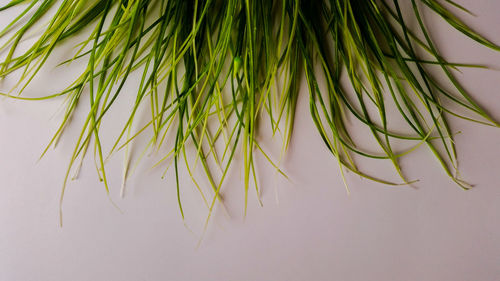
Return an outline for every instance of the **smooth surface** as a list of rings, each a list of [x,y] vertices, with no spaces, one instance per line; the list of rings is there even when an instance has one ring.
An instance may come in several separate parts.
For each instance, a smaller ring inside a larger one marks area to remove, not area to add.
[[[336,161],[327,151],[312,124],[308,111],[306,91],[298,105],[296,127],[292,143],[282,167],[292,178],[293,183],[276,176],[272,168],[260,157],[258,162],[264,207],[259,206],[254,193],[250,193],[248,216],[243,220],[243,190],[238,168],[234,168],[224,191],[231,219],[218,210],[209,226],[201,244],[197,247],[206,213],[189,179],[185,178],[183,188],[188,230],[181,219],[176,202],[174,178],[160,180],[162,169],[150,169],[154,161],[145,159],[128,183],[126,198],[119,198],[122,154],[113,157],[107,167],[112,188],[111,197],[124,212],[114,209],[105,193],[104,186],[98,182],[92,158],[88,157],[79,179],[70,183],[64,202],[64,228],[59,228],[58,203],[62,181],[82,115],[77,116],[56,150],[51,150],[40,162],[36,161],[58,125],[61,100],[38,102],[18,102],[6,99],[0,100],[0,280],[83,280],[416,280],[498,280],[500,273],[500,185],[500,129],[482,126],[451,118],[453,131],[462,131],[456,137],[462,176],[476,187],[466,193],[448,179],[427,149],[422,147],[401,162],[409,179],[421,179],[415,187],[389,187],[361,179],[350,172],[347,176],[351,193],[347,196]],[[427,23],[440,50],[450,60],[484,64],[500,69],[500,54],[479,46],[433,17],[428,15]],[[495,70],[463,69],[458,78],[498,120],[500,71]],[[456,1],[473,10],[477,17],[460,14],[470,25],[500,45],[500,2],[493,0],[471,1]],[[33,96],[54,90],[72,74],[66,70],[56,69],[44,73],[24,95]],[[380,176],[395,177],[390,164],[366,161],[360,164],[362,168]],[[116,133],[126,104],[118,104],[111,119],[105,126],[111,133]],[[1,89],[8,89],[13,80],[0,83]],[[0,13],[0,23],[8,21],[7,14]]]

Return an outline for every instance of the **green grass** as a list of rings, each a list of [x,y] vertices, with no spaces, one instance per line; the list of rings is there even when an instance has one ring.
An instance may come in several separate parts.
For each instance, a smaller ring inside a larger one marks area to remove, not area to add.
[[[59,139],[80,102],[90,105],[66,172],[61,198],[61,205],[72,169],[78,170],[84,155],[94,153],[98,174],[109,194],[109,185],[105,168],[106,160],[117,151],[125,149],[124,183],[129,175],[130,144],[139,135],[148,132],[151,139],[143,151],[157,151],[167,145],[167,135],[173,135],[172,148],[157,165],[174,167],[179,211],[184,219],[180,186],[179,169],[185,167],[209,210],[208,220],[217,201],[222,202],[220,192],[237,153],[242,155],[246,213],[249,191],[259,193],[254,162],[255,153],[262,153],[278,172],[287,177],[257,143],[261,122],[268,121],[273,133],[283,135],[283,151],[290,143],[299,95],[308,95],[312,120],[327,148],[337,160],[345,182],[344,169],[366,178],[389,185],[406,185],[414,182],[406,179],[398,161],[419,146],[427,146],[448,176],[462,188],[468,189],[469,185],[457,176],[457,154],[448,119],[453,116],[492,126],[499,126],[474,100],[453,75],[459,67],[484,67],[479,65],[449,62],[444,59],[431,39],[421,14],[423,9],[431,10],[454,28],[479,44],[498,51],[499,47],[472,30],[453,13],[470,13],[453,1],[410,0],[417,27],[409,28],[397,0],[307,1],[230,0],[224,1],[181,0],[127,1],[96,0],[92,1],[16,0],[0,8],[0,12],[16,5],[20,12],[0,33],[5,42],[0,48],[4,58],[0,64],[0,78],[19,73],[19,81],[12,93],[20,94],[38,74],[54,51],[67,40],[83,33],[87,39],[76,45],[74,55],[60,64],[76,63],[84,65],[84,71],[61,92],[38,98],[29,98],[5,92],[1,95],[24,100],[38,100],[64,97],[66,108],[63,120],[43,154]],[[123,123],[110,151],[104,151],[101,142],[101,123],[117,99],[129,99],[132,91],[136,94],[129,116]],[[353,155],[391,162],[400,179],[397,183],[357,169]],[[380,148],[376,154],[365,150],[351,137],[352,129],[348,124],[348,118],[357,120],[371,132],[372,139]],[[133,131],[141,104],[150,106],[151,115],[145,127]],[[390,106],[395,107],[409,132],[403,133],[392,130]],[[200,165],[213,192],[208,197],[202,190],[195,169]],[[18,47],[30,33],[41,29],[34,43],[28,48]],[[141,79],[137,90],[125,89],[125,83],[133,74]],[[412,144],[409,150],[394,151],[394,141]],[[430,75],[429,67],[440,70],[441,75]],[[188,151],[193,148],[197,152],[192,158]],[[308,91],[299,91],[302,85],[307,85]]]

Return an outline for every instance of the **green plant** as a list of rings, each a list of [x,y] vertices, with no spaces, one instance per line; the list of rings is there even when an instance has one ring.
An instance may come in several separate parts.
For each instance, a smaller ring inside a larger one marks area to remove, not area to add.
[[[469,28],[451,12],[450,8],[468,12],[453,1],[411,0],[411,9],[418,28],[409,29],[398,0],[333,0],[311,1],[289,0],[274,1],[260,0],[149,0],[37,1],[11,0],[0,11],[16,6],[21,7],[19,15],[0,31],[0,37],[7,38],[0,49],[5,54],[0,66],[0,78],[16,72],[21,74],[16,90],[20,94],[38,73],[56,48],[75,35],[85,33],[89,37],[76,46],[74,56],[61,64],[73,62],[87,65],[82,74],[63,91],[41,98],[28,98],[5,93],[1,94],[18,99],[35,100],[65,97],[66,109],[64,118],[48,147],[60,137],[79,103],[90,102],[90,107],[66,172],[61,202],[70,172],[93,144],[99,174],[109,193],[105,169],[106,158],[116,151],[127,147],[136,136],[147,130],[152,131],[151,140],[145,149],[155,150],[165,144],[167,132],[174,132],[173,148],[162,160],[171,159],[175,170],[180,213],[184,217],[179,189],[178,169],[183,163],[195,184],[199,187],[193,169],[199,161],[213,190],[213,198],[209,200],[199,191],[211,212],[238,148],[243,156],[245,198],[252,184],[258,193],[253,161],[255,153],[261,152],[279,172],[284,175],[261,148],[256,139],[262,114],[269,120],[274,134],[280,132],[284,136],[283,149],[287,148],[291,137],[298,94],[308,94],[311,117],[329,151],[337,158],[341,170],[346,169],[366,178],[386,184],[410,184],[401,170],[397,160],[421,145],[427,146],[441,164],[445,173],[463,189],[469,186],[457,176],[456,151],[447,117],[453,116],[492,126],[499,126],[473,99],[453,76],[453,70],[462,67],[483,67],[478,65],[452,63],[445,60],[432,42],[421,15],[422,8],[431,10],[456,29],[480,44],[496,50],[500,48]],[[130,115],[109,152],[103,151],[100,139],[100,124],[113,103],[123,96],[125,83],[134,71],[139,73],[141,80]],[[351,154],[390,161],[401,178],[401,183],[390,182],[359,170],[352,159]],[[348,116],[357,120],[369,129],[380,150],[377,154],[360,149],[350,135],[350,127],[345,123]],[[134,133],[132,129],[139,105],[150,103],[151,118],[147,125]],[[394,105],[411,133],[400,133],[392,130],[387,100]],[[31,30],[39,30],[47,17],[47,21],[31,47],[20,49],[19,45]],[[453,91],[447,90],[438,79],[427,70],[429,66],[440,68],[442,76],[453,85]],[[390,144],[395,138],[415,145],[407,151],[394,151]],[[196,149],[196,159],[188,157],[186,151],[189,145]],[[307,84],[308,92],[298,90],[302,82]],[[214,167],[221,168],[215,178]],[[456,110],[468,111],[467,116]],[[127,167],[124,172],[124,181],[128,172]]]

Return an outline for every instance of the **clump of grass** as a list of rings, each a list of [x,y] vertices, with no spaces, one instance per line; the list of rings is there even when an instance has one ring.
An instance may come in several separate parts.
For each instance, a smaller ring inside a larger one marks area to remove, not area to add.
[[[312,120],[327,148],[338,161],[341,171],[348,170],[363,177],[389,185],[410,184],[399,166],[399,159],[421,145],[426,145],[441,165],[445,173],[463,189],[469,186],[457,176],[456,150],[448,120],[449,115],[492,126],[499,126],[473,99],[454,77],[453,69],[482,66],[447,62],[433,44],[421,15],[421,9],[430,9],[457,30],[482,45],[496,50],[500,48],[469,28],[449,10],[468,11],[450,0],[446,6],[435,0],[411,0],[412,17],[417,23],[417,28],[409,29],[398,0],[320,1],[283,0],[279,1],[251,0],[167,0],[127,1],[97,0],[89,1],[45,0],[35,1],[13,0],[0,11],[16,6],[21,7],[19,15],[0,31],[0,37],[8,38],[0,48],[4,55],[0,68],[2,78],[17,72],[22,76],[14,89],[20,94],[38,74],[55,49],[77,34],[85,33],[88,37],[75,47],[75,55],[60,64],[73,62],[86,65],[84,71],[62,91],[36,100],[65,97],[66,109],[63,120],[47,148],[54,144],[62,134],[78,104],[88,102],[90,107],[70,159],[61,194],[61,205],[71,168],[77,168],[92,145],[99,175],[108,193],[109,189],[105,168],[107,157],[124,148],[128,159],[130,143],[140,134],[149,131],[152,137],[145,150],[154,151],[166,145],[167,133],[173,134],[172,148],[158,164],[170,160],[175,170],[177,194],[180,213],[184,217],[180,189],[179,168],[184,165],[208,207],[208,219],[216,202],[222,200],[220,193],[236,153],[241,153],[243,160],[245,207],[251,185],[259,194],[253,155],[261,152],[280,173],[285,175],[256,142],[262,115],[268,120],[274,133],[284,135],[283,148],[288,146],[291,139],[298,95],[308,95]],[[125,83],[134,72],[141,77],[133,105],[110,151],[103,151],[100,128],[103,120],[117,99],[125,99]],[[402,181],[394,182],[379,178],[358,169],[353,160],[354,153],[363,157],[390,161]],[[351,136],[347,121],[348,115],[359,121],[369,130],[380,151],[376,154],[362,149]],[[388,101],[395,106],[410,132],[405,134],[391,130],[391,118],[388,112]],[[139,109],[142,104],[150,105],[151,116],[145,127],[133,131]],[[213,192],[208,198],[201,189],[194,171],[197,165],[201,167]],[[18,47],[30,32],[40,30],[34,44],[25,50]],[[428,71],[429,66],[438,67],[454,91],[447,90],[437,76]],[[404,151],[394,151],[393,140],[411,142],[415,147]],[[127,161],[123,172],[125,181],[129,173]],[[195,157],[189,157],[188,148],[195,148]],[[299,90],[302,83],[307,83],[308,92]],[[2,95],[20,99],[32,99],[3,93]]]

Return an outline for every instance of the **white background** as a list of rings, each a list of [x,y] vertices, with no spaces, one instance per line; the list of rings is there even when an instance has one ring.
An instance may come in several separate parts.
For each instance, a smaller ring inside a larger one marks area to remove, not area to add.
[[[162,180],[162,169],[150,169],[153,160],[145,159],[128,183],[126,198],[119,198],[122,154],[117,154],[107,166],[111,185],[111,197],[124,212],[119,212],[109,201],[102,184],[97,181],[93,160],[89,157],[78,180],[70,183],[64,200],[64,226],[59,228],[58,203],[63,178],[85,107],[77,115],[56,150],[52,150],[38,163],[38,157],[54,132],[61,117],[59,111],[62,99],[42,102],[20,102],[2,98],[0,103],[0,280],[292,280],[498,280],[500,273],[500,164],[500,130],[451,118],[453,131],[462,131],[456,137],[462,176],[476,187],[464,192],[449,179],[427,149],[422,147],[401,162],[408,179],[420,179],[415,188],[386,186],[361,179],[351,173],[347,175],[350,191],[348,196],[342,183],[336,161],[328,152],[319,137],[309,115],[307,93],[303,90],[299,103],[293,140],[282,167],[291,176],[292,182],[279,178],[264,161],[258,160],[264,207],[259,206],[254,193],[250,193],[248,215],[243,219],[243,187],[237,168],[233,169],[224,193],[231,218],[217,211],[199,247],[197,247],[206,213],[187,177],[183,179],[182,193],[185,204],[187,228],[181,219],[176,202],[175,182],[170,173]],[[500,68],[500,54],[480,46],[451,29],[436,17],[428,16],[427,23],[439,48],[447,59],[480,64]],[[463,69],[458,78],[480,103],[499,120],[499,70]],[[493,0],[469,1],[456,1],[473,10],[477,17],[460,14],[471,26],[500,45],[500,2]],[[71,77],[67,69],[46,70],[23,95],[33,96],[51,93]],[[389,165],[366,161],[360,167],[380,177],[392,177],[394,173]],[[118,103],[107,126],[113,132],[118,131],[128,107],[125,103]],[[0,13],[0,22],[5,23],[12,17],[7,13]],[[2,82],[1,89],[7,90],[13,79]],[[129,91],[132,100],[135,89],[131,87]]]

